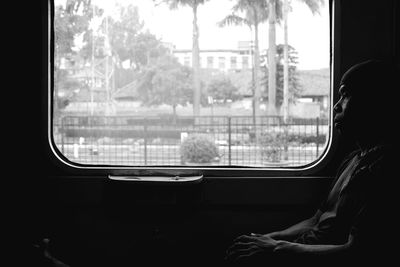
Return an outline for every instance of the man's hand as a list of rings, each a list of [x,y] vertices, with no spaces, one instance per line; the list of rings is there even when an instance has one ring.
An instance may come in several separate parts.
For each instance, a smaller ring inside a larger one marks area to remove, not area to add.
[[[278,242],[272,238],[269,235],[253,234],[250,235],[244,235],[240,236],[234,240],[234,244],[227,250],[226,259],[230,261],[234,261],[250,257],[259,256],[262,254],[272,252],[275,248]]]

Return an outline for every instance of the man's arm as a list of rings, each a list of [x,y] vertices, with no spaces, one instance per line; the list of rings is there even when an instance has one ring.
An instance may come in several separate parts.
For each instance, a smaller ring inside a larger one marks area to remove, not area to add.
[[[339,255],[347,253],[352,247],[354,238],[350,235],[348,240],[346,243],[338,245],[322,245],[320,244],[316,245],[312,245],[296,243],[285,241],[283,240],[277,241],[275,248],[274,247],[273,252],[280,253],[299,254],[307,256],[318,256]]]
[[[296,224],[288,228],[281,231],[276,231],[265,235],[276,240],[284,240],[289,241],[294,239],[306,231],[311,229],[317,224],[322,213],[319,209],[311,218],[307,219]]]
[[[267,235],[253,235],[255,234],[249,236],[245,235],[238,237],[235,242],[227,251],[226,259],[234,261],[243,258],[254,256],[256,254],[261,254],[273,252],[273,253],[294,255],[309,256],[318,258],[321,256],[340,256],[348,253],[353,246],[354,240],[353,236],[351,235],[346,243],[338,245],[311,245],[292,242],[284,240],[276,240]],[[301,223],[282,231],[284,238],[296,232],[299,233],[305,224]]]

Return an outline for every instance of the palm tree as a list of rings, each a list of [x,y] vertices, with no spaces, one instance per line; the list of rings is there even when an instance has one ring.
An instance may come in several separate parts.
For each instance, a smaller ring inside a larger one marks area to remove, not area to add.
[[[286,123],[288,114],[289,84],[289,75],[288,42],[288,16],[290,9],[290,5],[289,0],[283,0],[283,9],[284,31],[284,83],[283,90],[284,94],[283,103],[283,116]],[[320,7],[324,5],[324,0],[297,0],[307,5],[313,15],[319,14]]]
[[[279,6],[281,2],[277,0],[267,0],[268,4],[267,3],[268,11],[268,22],[269,26],[268,31],[268,40],[269,44],[268,51],[268,105],[269,109],[268,111],[269,115],[276,115],[276,56],[277,52],[276,49],[276,23],[279,18],[280,21],[281,16],[276,15],[281,13],[279,11]]]
[[[258,40],[258,24],[267,20],[269,24],[268,38],[269,42],[268,55],[268,89],[269,115],[276,115],[276,56],[277,52],[276,47],[276,23],[280,21],[282,17],[281,6],[281,0],[237,0],[237,4],[233,7],[234,11],[246,11],[246,18],[240,17],[234,14],[228,16],[222,21],[222,25],[227,24],[246,24],[255,27],[255,40]],[[258,76],[259,66],[259,53],[255,48],[255,63],[256,67],[255,76]],[[259,103],[260,91],[257,81],[258,79],[256,79],[255,95],[256,103]],[[255,41],[255,45],[258,49],[258,41]],[[259,105],[255,105],[257,115],[258,114],[257,110]],[[256,98],[257,94],[259,98]]]
[[[266,20],[268,15],[266,11],[265,0],[238,0],[236,4],[232,7],[232,14],[228,15],[221,21],[217,24],[221,27],[231,25],[245,25],[249,26],[251,30],[254,26],[254,54],[253,63],[254,67],[253,72],[254,82],[253,109],[254,123],[259,124],[255,121],[259,120],[260,114],[260,100],[261,96],[260,81],[260,62],[259,39],[259,24]],[[237,15],[241,12],[244,13],[244,16]]]
[[[288,0],[284,0],[283,9],[284,31],[284,65],[283,92],[283,116],[285,124],[286,124],[288,117],[288,113],[289,85],[289,75],[288,48],[288,19],[289,5]]]
[[[283,118],[286,126],[287,122],[289,113],[289,102],[288,104],[289,96],[289,61],[288,56],[289,52],[288,37],[288,17],[290,6],[289,0],[283,0],[283,9],[284,31],[284,68],[283,91]],[[320,7],[324,4],[324,0],[297,0],[304,3],[308,6],[312,13],[314,15],[319,12]],[[285,144],[284,151],[284,156],[287,161],[288,158],[288,148]],[[286,136],[288,130],[285,125],[284,129]]]
[[[172,9],[176,9],[180,6],[188,6],[192,8],[193,16],[192,44],[192,56],[193,78],[193,85],[194,89],[193,100],[193,111],[195,116],[200,115],[200,108],[201,90],[200,73],[199,36],[199,29],[197,21],[197,14],[198,6],[204,3],[209,0],[161,0],[164,2]]]

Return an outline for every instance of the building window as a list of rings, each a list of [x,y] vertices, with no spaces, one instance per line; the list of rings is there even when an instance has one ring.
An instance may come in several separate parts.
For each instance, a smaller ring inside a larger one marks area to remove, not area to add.
[[[208,56],[207,59],[207,68],[211,69],[214,68],[214,57],[210,56]]]
[[[249,57],[247,56],[242,56],[242,69],[248,69],[249,67]]]
[[[185,56],[184,59],[184,66],[190,66],[191,64],[190,65],[191,59],[190,61],[190,56]]]
[[[237,69],[237,58],[236,56],[232,56],[230,59],[231,69]]]
[[[225,62],[226,58],[221,56],[217,59],[219,59],[218,67],[220,70],[224,70],[226,66]]]

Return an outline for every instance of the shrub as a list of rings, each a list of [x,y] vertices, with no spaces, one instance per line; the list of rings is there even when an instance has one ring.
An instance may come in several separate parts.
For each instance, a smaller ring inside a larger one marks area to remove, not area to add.
[[[182,161],[184,162],[203,163],[210,163],[218,160],[219,156],[218,149],[214,142],[211,139],[204,135],[191,135],[186,138],[182,143],[180,148]]]
[[[284,149],[288,142],[286,135],[282,133],[263,133],[261,136],[260,140],[261,146],[261,154],[262,158],[264,161],[273,162],[278,162],[281,160]]]
[[[301,139],[301,143],[313,143],[324,144],[326,141],[326,135],[324,134],[323,134],[316,136],[317,135],[307,136],[302,136]]]
[[[317,136],[315,135],[304,135],[296,134],[292,134],[288,136],[288,142],[297,142],[301,144],[313,143],[324,144],[326,141],[326,136],[325,134],[321,134]]]

